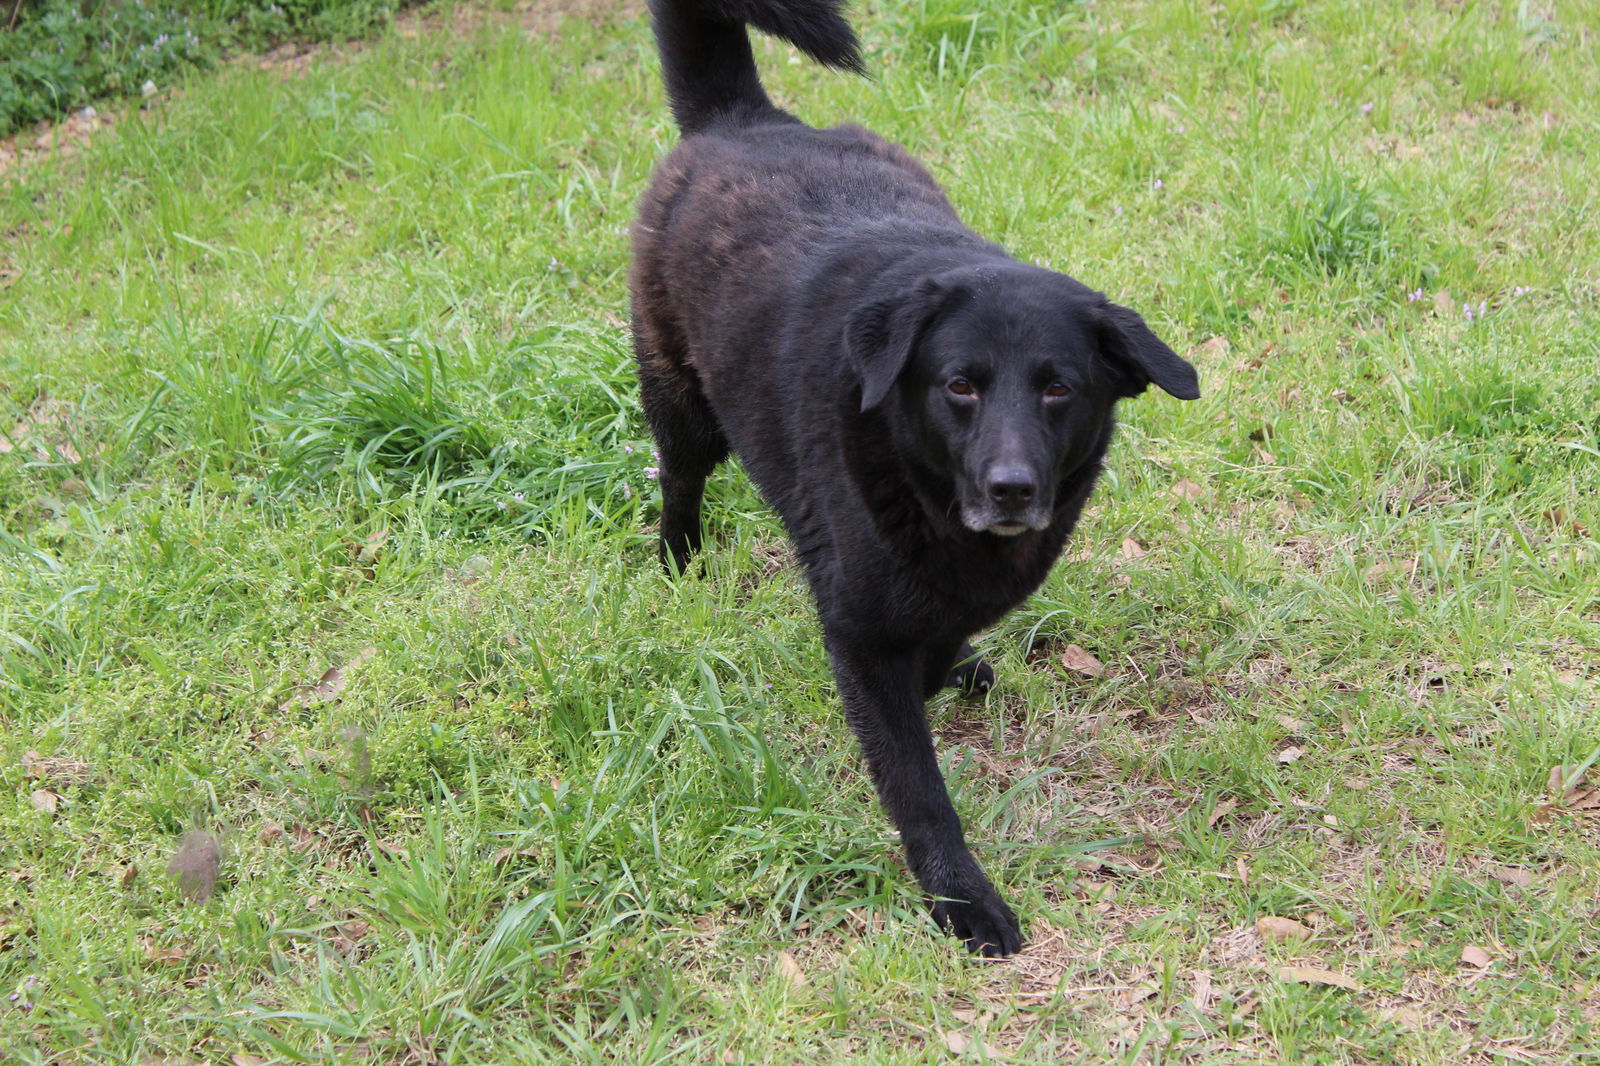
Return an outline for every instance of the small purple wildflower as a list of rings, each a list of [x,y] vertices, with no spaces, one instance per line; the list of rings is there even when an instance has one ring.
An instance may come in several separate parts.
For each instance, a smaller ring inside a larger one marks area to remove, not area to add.
[[[1367,102],[1361,105],[1361,112],[1364,114],[1370,114],[1374,106],[1373,102]]]
[[[635,449],[633,445],[629,444],[624,444],[624,454],[631,455],[635,454]]]
[[[1420,287],[1407,294],[1407,303],[1421,302],[1424,298],[1423,288]]]
[[[525,494],[519,491],[512,494],[513,498],[519,502],[525,501]]]
[[[633,497],[633,491],[630,485],[624,482],[622,485],[622,491],[625,500],[631,500]]]
[[[659,475],[659,468],[656,466],[646,466],[643,472],[645,477],[650,480],[656,480]]]
[[[1159,190],[1163,188],[1164,184],[1163,180],[1159,178],[1154,178],[1151,184],[1152,190]]]
[[[497,506],[499,510],[504,511],[508,510],[509,506],[505,500],[497,500]]]
[[[1532,291],[1531,287],[1518,285],[1513,290],[1513,296],[1520,297],[1529,293]]]
[[[1120,204],[1114,206],[1114,214],[1119,216],[1123,214],[1123,208]]]

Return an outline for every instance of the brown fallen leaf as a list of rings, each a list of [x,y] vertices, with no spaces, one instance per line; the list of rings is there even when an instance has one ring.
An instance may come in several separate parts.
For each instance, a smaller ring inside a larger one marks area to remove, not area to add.
[[[1205,490],[1199,485],[1187,479],[1182,479],[1169,488],[1170,493],[1183,499],[1194,500],[1203,495]]]
[[[1289,764],[1294,762],[1303,756],[1304,750],[1298,746],[1292,745],[1288,745],[1279,751],[1276,757],[1276,761],[1281,764]]]
[[[780,951],[776,957],[776,965],[779,976],[791,987],[797,989],[805,984],[806,980],[804,973],[793,954],[787,951]]]
[[[1069,670],[1091,678],[1101,677],[1105,672],[1105,666],[1092,654],[1078,644],[1069,644],[1063,651],[1060,657],[1061,664]]]
[[[1484,867],[1484,872],[1490,877],[1503,883],[1525,888],[1531,886],[1535,880],[1535,875],[1529,870],[1494,865]]]
[[[330,944],[337,952],[346,957],[353,957],[359,949],[359,942],[370,930],[370,924],[359,920],[350,920],[337,927],[338,931],[330,940]]]
[[[347,540],[345,544],[349,555],[350,565],[363,579],[370,580],[375,579],[377,563],[383,547],[390,535],[389,529],[385,528],[367,538],[360,540]]]
[[[1446,288],[1436,293],[1433,299],[1434,312],[1439,315],[1448,315],[1456,310],[1451,292]]]
[[[220,839],[206,831],[196,830],[185,834],[167,867],[168,874],[175,879],[182,894],[192,902],[204,902],[213,893],[220,870],[221,854]]]
[[[1207,1011],[1212,997],[1213,980],[1210,971],[1204,970],[1194,970],[1193,992],[1190,1000],[1195,1010],[1202,1012]]]
[[[1263,916],[1256,921],[1255,926],[1257,932],[1266,941],[1277,943],[1304,941],[1312,935],[1312,930],[1294,919],[1278,916]]]
[[[980,1052],[985,1060],[992,1061],[1005,1057],[1000,1051],[986,1042],[979,1036],[973,1036],[954,1030],[949,1030],[942,1033],[941,1039],[947,1050],[956,1055],[961,1055],[969,1051]]]
[[[1483,949],[1475,945],[1468,944],[1464,947],[1460,959],[1460,963],[1465,966],[1469,966],[1482,969],[1489,966],[1492,961],[1491,956]]]
[[[176,965],[188,959],[187,950],[181,947],[166,947],[157,945],[149,936],[139,938],[146,960],[167,965]]]
[[[377,840],[375,844],[378,850],[390,858],[404,861],[408,859],[408,850],[402,845],[396,844],[381,840]]]
[[[1341,973],[1323,968],[1306,966],[1285,966],[1278,970],[1279,977],[1286,982],[1330,986],[1359,992],[1363,987],[1360,982]]]
[[[1547,779],[1546,791],[1553,797],[1558,797],[1562,795],[1570,788],[1574,787],[1576,782],[1569,786],[1568,781],[1577,771],[1577,766],[1558,765],[1550,769]]]
[[[1126,1010],[1139,1003],[1158,995],[1161,987],[1153,981],[1141,981],[1123,988],[1116,992],[1113,998],[1120,1009]]]
[[[1121,558],[1131,561],[1142,558],[1149,554],[1147,549],[1136,540],[1130,537],[1123,540],[1118,553]]]
[[[64,785],[83,784],[92,779],[89,764],[81,760],[65,756],[44,757],[37,750],[29,749],[23,755],[22,764],[25,777],[41,781],[51,781]]]
[[[1381,1009],[1379,1015],[1396,1023],[1411,1028],[1421,1028],[1426,1020],[1420,1011],[1411,1007],[1402,1006]]]
[[[1589,530],[1584,524],[1572,518],[1564,508],[1558,507],[1544,511],[1544,518],[1558,528],[1564,527],[1568,529],[1580,538],[1587,537]]]
[[[538,858],[539,852],[534,848],[513,848],[505,846],[495,850],[492,854],[491,859],[492,864],[497,866],[505,864],[518,857],[529,858]]]
[[[47,789],[39,789],[30,793],[30,802],[35,809],[52,814],[57,812],[60,799],[59,795]]]
[[[356,654],[348,663],[341,667],[331,667],[323,673],[317,682],[311,685],[301,686],[287,699],[278,705],[279,712],[286,712],[297,706],[320,702],[332,702],[338,699],[346,687],[348,672],[361,666],[376,654],[376,648],[369,647]]]
[[[138,876],[139,870],[137,864],[129,863],[121,872],[117,879],[120,887],[125,890],[131,888]]]
[[[1187,357],[1192,363],[1197,357],[1202,359],[1213,357],[1220,358],[1228,354],[1232,346],[1231,342],[1227,338],[1220,336],[1213,336],[1205,341],[1190,348]]]
[[[230,1063],[234,1066],[266,1066],[267,1060],[259,1056],[252,1054],[240,1052],[230,1056]]]
[[[1207,818],[1207,828],[1213,827],[1222,819],[1238,807],[1238,801],[1231,797],[1226,797],[1217,801]]]

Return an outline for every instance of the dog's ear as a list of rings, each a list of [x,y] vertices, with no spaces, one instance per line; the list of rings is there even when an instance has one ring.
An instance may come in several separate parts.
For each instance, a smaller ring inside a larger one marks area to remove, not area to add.
[[[1107,302],[1091,312],[1103,352],[1124,366],[1133,376],[1136,386],[1131,395],[1136,395],[1153,383],[1179,399],[1192,400],[1200,396],[1197,372],[1191,364],[1179,356],[1150,330],[1140,315],[1128,308]]]
[[[882,402],[904,369],[917,343],[950,293],[948,285],[934,278],[924,278],[906,294],[859,306],[846,319],[844,340],[848,357],[860,383],[862,396],[861,412],[870,411]]]

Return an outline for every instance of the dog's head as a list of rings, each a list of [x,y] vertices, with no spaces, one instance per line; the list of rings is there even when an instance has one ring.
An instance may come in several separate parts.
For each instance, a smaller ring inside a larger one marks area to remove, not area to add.
[[[926,277],[903,293],[859,307],[848,319],[845,341],[861,389],[861,411],[892,407],[890,423],[920,461],[951,481],[962,524],[970,530],[1009,536],[1047,527],[1053,519],[1059,485],[1106,447],[1116,400],[1141,394],[1151,383],[1184,400],[1199,397],[1196,371],[1150,331],[1140,316],[1063,275],[1013,262],[999,266],[965,267]]]

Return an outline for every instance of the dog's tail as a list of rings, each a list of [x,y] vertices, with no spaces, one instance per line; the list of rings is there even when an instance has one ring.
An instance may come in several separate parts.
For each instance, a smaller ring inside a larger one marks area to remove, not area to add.
[[[745,26],[749,24],[792,44],[824,65],[863,74],[864,68],[853,29],[840,11],[846,0],[649,0],[668,95],[675,120],[685,134],[697,132],[718,116],[755,117],[775,109],[760,83]]]

